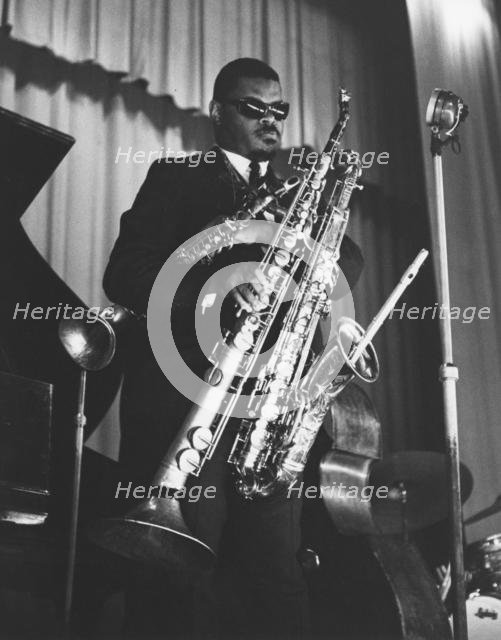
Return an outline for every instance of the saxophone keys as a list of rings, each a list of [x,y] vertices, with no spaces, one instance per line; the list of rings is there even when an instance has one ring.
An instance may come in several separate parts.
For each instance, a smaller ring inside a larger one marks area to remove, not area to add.
[[[259,449],[266,444],[267,436],[267,431],[260,431],[254,430],[250,435],[250,443],[254,448]]]
[[[281,273],[281,271],[279,267],[275,265],[271,265],[268,269],[267,274],[267,276],[270,281],[270,285],[273,289],[274,282],[280,277]],[[275,260],[276,262],[276,257]]]
[[[254,313],[251,313],[246,317],[245,322],[245,328],[252,332],[256,330],[259,324],[259,320],[258,316]],[[264,305],[263,295],[261,296],[262,300],[262,301]]]
[[[208,383],[213,386],[217,386],[221,381],[223,377],[223,373],[220,368],[216,367],[212,367],[208,369],[204,375],[204,380]]]
[[[180,470],[184,473],[194,473],[198,471],[200,467],[201,459],[201,455],[196,449],[192,448],[187,448],[180,451],[177,457],[177,463]]]
[[[244,352],[248,350],[253,346],[253,342],[252,335],[246,335],[242,333],[244,332],[239,332],[234,339],[234,344],[237,349]]]
[[[322,316],[322,317],[326,317],[330,315],[332,311],[332,301],[330,300],[326,300],[321,308],[320,312]]]
[[[291,363],[284,361],[278,364],[276,369],[277,375],[278,376],[282,378],[288,378],[292,375],[294,371],[294,367]]]
[[[195,450],[199,451],[203,451],[207,449],[212,443],[213,437],[211,430],[207,427],[195,427],[189,432],[188,437],[190,443]]]
[[[287,265],[289,261],[289,255],[286,251],[282,250],[278,250],[275,254],[274,259],[275,262],[278,266],[283,267]]]
[[[283,383],[278,379],[273,379],[269,384],[269,392],[272,393],[277,393],[282,389],[282,385]]]
[[[269,422],[273,421],[278,417],[279,413],[279,409],[276,404],[268,403],[263,406],[261,410],[261,417],[264,421]]]

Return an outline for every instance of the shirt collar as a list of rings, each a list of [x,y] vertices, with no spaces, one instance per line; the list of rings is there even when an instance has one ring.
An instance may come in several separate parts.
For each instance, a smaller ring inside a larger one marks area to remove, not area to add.
[[[249,182],[250,166],[250,159],[231,151],[229,151],[220,147],[221,151],[225,154],[231,164],[247,183]],[[269,161],[259,161],[260,175],[264,176],[267,172]]]

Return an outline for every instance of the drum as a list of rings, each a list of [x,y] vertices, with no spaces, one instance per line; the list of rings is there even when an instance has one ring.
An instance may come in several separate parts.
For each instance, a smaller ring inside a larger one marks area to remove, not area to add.
[[[466,566],[472,577],[469,586],[470,591],[478,590],[482,593],[488,593],[501,596],[501,534],[496,534],[471,544],[468,546],[466,556]]]
[[[484,595],[472,594],[466,602],[466,611],[469,640],[499,640],[501,637],[501,599],[488,595]]]

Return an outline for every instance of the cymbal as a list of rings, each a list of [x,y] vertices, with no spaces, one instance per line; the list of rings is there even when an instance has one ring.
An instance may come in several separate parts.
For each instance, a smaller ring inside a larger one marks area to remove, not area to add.
[[[369,484],[375,487],[374,496],[371,503],[374,523],[380,534],[399,534],[405,530],[412,531],[419,530],[436,523],[445,518],[448,513],[448,478],[446,470],[446,456],[440,453],[427,451],[402,451],[390,455],[383,460],[374,462],[371,468]],[[473,478],[468,468],[461,462],[460,479],[462,502],[466,501],[473,489]],[[376,493],[377,487],[388,487],[387,498],[378,498]]]
[[[465,525],[474,523],[490,516],[501,512],[501,494],[497,496],[497,497],[491,506],[484,509],[471,516],[463,522]]]

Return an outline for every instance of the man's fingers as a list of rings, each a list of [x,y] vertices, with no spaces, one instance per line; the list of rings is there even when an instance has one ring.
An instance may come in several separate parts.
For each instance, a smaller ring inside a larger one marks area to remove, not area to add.
[[[263,291],[264,293],[264,287],[260,282],[256,281],[251,281],[251,285],[257,294],[259,297]]]
[[[267,302],[265,295],[261,296],[255,294],[250,285],[241,285],[233,291],[233,297],[240,306],[247,311],[260,311],[266,306]]]
[[[256,268],[255,270],[255,274],[257,279],[262,286],[262,287],[265,291],[269,293],[272,289],[272,285],[269,279],[262,272],[260,268]]]
[[[268,305],[270,298],[269,293],[269,289],[265,286],[259,282],[253,281],[251,284],[257,294],[258,300],[261,306],[264,307]]]
[[[263,308],[263,303],[259,295],[259,293],[254,287],[254,283],[250,283],[250,284],[242,286],[241,292],[243,296],[246,300],[252,306],[254,310],[259,310]]]
[[[228,281],[233,290],[232,295],[234,299],[241,308],[249,312],[253,310],[256,311],[261,311],[269,304],[272,287],[270,281],[262,272],[259,268],[255,268],[250,275],[249,282],[245,284],[241,284],[242,273],[234,274]],[[235,283],[240,277],[240,284]]]
[[[252,312],[252,306],[244,298],[241,294],[237,288],[233,292],[233,296],[238,305],[243,309],[248,312]]]

